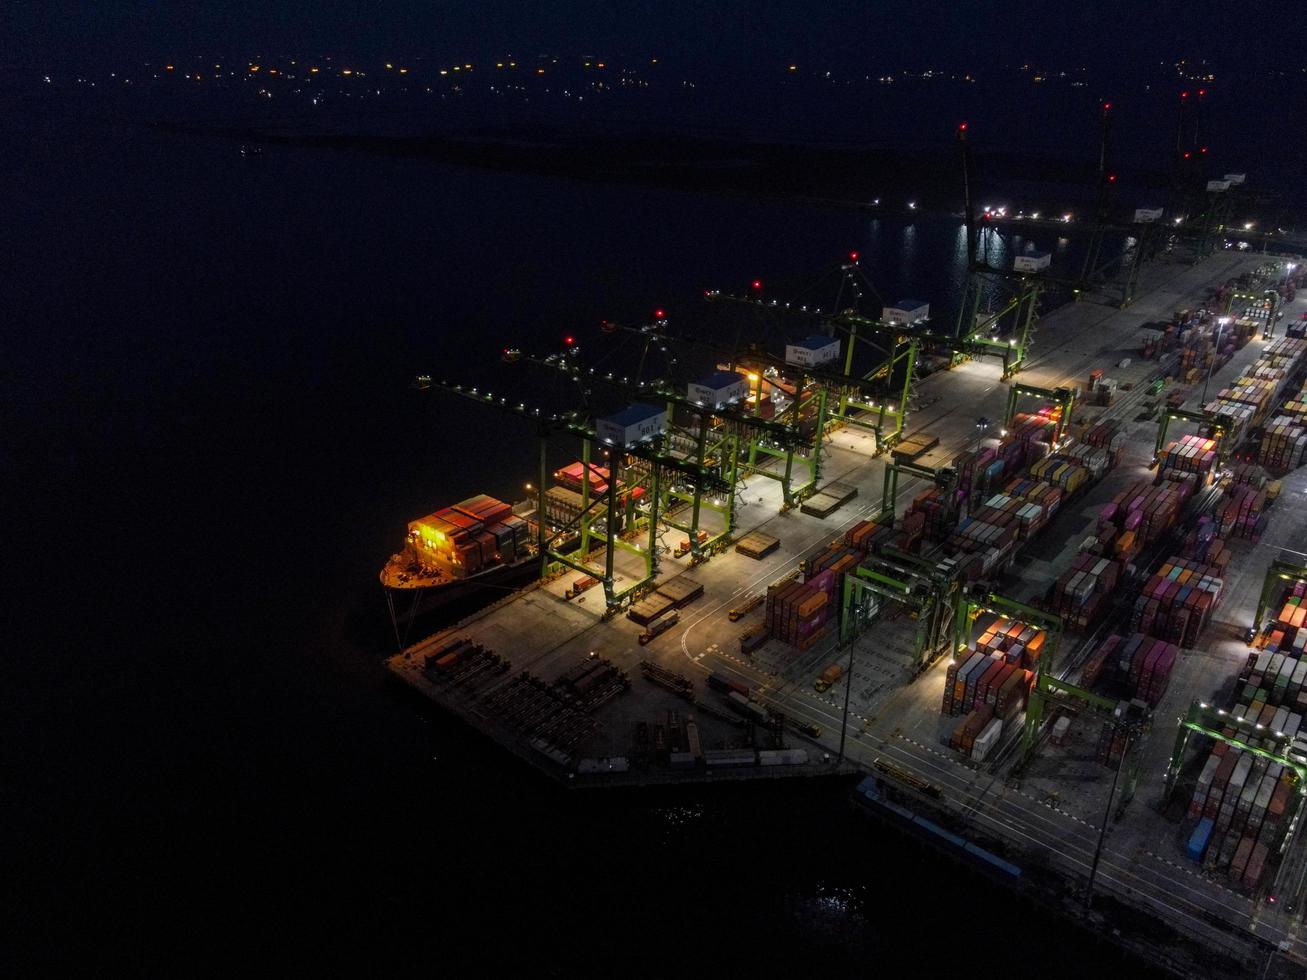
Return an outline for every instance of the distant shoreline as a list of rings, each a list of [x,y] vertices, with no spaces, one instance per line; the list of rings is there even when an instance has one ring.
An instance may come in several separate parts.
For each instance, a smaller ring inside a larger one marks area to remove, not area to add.
[[[215,135],[237,141],[362,152],[422,159],[472,168],[788,201],[798,204],[852,208],[886,216],[919,216],[924,213],[962,213],[961,163],[955,150],[894,150],[812,146],[685,137],[639,137],[576,133],[554,129],[453,131],[420,136],[295,132],[256,126],[217,126],[160,122],[154,125],[164,131]],[[1053,158],[995,154],[978,156],[982,177],[999,171],[1003,178],[987,178],[986,184],[1030,182],[1061,186],[1060,198],[1079,201],[1092,192],[1092,176],[1087,164]],[[1143,175],[1149,185],[1163,183],[1162,175]]]

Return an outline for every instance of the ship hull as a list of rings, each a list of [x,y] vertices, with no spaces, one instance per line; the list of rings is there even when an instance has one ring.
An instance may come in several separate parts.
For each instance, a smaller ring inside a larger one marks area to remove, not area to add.
[[[480,599],[487,603],[494,601],[529,583],[539,573],[539,559],[530,558],[514,564],[497,566],[466,578],[450,579],[424,586],[412,587],[395,587],[382,584],[395,622],[403,625],[456,604],[471,604]]]

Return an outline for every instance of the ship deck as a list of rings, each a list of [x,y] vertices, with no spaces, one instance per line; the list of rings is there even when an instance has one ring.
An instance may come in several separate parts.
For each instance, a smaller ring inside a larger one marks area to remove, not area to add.
[[[705,585],[703,598],[681,610],[679,624],[646,646],[637,645],[638,626],[624,617],[605,619],[600,589],[568,602],[563,594],[575,573],[539,583],[396,655],[388,664],[397,677],[543,770],[578,787],[819,773],[836,769],[847,696],[848,730],[843,763],[865,770],[882,757],[940,787],[943,807],[987,839],[1002,841],[1013,861],[1044,865],[1079,883],[1088,873],[1106,807],[1112,772],[1094,761],[1095,724],[1077,719],[1063,747],[1044,746],[1021,780],[1012,780],[1008,764],[978,766],[940,743],[958,719],[940,716],[944,661],[911,681],[909,625],[901,620],[878,624],[852,644],[852,671],[822,694],[812,681],[836,656],[833,636],[800,654],[772,639],[750,657],[740,655],[739,634],[762,620],[762,606],[735,624],[726,615],[741,598],[796,570],[799,562],[880,509],[884,467],[869,436],[847,427],[828,437],[822,478],[857,485],[858,495],[825,519],[780,509],[779,488],[774,480],[753,476],[740,498],[737,536],[756,529],[781,539],[781,547],[760,562],[728,551],[691,570],[686,559],[661,558],[660,580],[685,572]],[[1184,655],[1144,745],[1136,796],[1120,821],[1108,824],[1095,889],[1151,912],[1175,931],[1246,964],[1277,949],[1279,956],[1307,965],[1300,913],[1237,891],[1185,861],[1178,823],[1159,812],[1163,773],[1175,740],[1175,722],[1192,699],[1210,696],[1230,682],[1248,653],[1242,634],[1251,621],[1264,568],[1281,541],[1307,541],[1307,470],[1287,478],[1268,533],[1259,545],[1237,540],[1226,595],[1199,651]],[[1261,256],[1222,252],[1194,266],[1162,259],[1145,267],[1140,297],[1126,311],[1090,302],[1062,307],[1041,320],[1021,382],[1042,387],[1084,386],[1090,369],[1101,368],[1125,387],[1111,408],[1078,407],[1077,418],[1108,417],[1128,423],[1124,462],[1089,491],[1067,502],[1019,563],[1014,579],[998,591],[1020,601],[1041,594],[1070,562],[1103,501],[1129,481],[1149,477],[1156,423],[1135,420],[1159,362],[1138,359],[1138,326],[1200,301],[1205,289],[1264,262]],[[809,764],[768,769],[613,772],[601,761],[595,774],[576,774],[550,761],[485,708],[485,700],[524,669],[549,682],[590,655],[608,659],[627,673],[632,687],[594,713],[597,729],[573,749],[576,756],[594,760],[629,759],[637,723],[656,724],[671,710],[696,714],[705,750],[745,746],[747,735],[704,682],[711,671],[737,678],[793,720],[822,729],[816,739],[788,729],[787,742],[808,749]],[[940,444],[916,462],[935,467],[977,443],[976,417],[1003,418],[1007,394],[997,362],[976,360],[921,381],[907,431],[937,435]],[[467,637],[512,660],[512,670],[453,690],[425,675],[422,657],[450,637]],[[700,708],[645,680],[638,664],[646,658],[693,681]],[[1254,339],[1210,380],[1214,392],[1255,359],[1265,342]],[[926,483],[904,478],[898,488],[899,511]],[[1302,298],[1286,307],[1284,324],[1307,308]],[[1076,643],[1068,634],[1060,656],[1073,656]]]

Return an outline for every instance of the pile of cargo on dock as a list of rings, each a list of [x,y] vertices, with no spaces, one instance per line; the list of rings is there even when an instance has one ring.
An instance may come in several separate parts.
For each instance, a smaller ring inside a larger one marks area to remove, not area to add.
[[[756,560],[760,560],[775,551],[780,546],[780,539],[755,530],[745,535],[737,541],[735,548],[736,552]]]
[[[889,523],[872,520],[861,520],[850,527],[843,536],[843,544],[863,554],[878,554],[885,545],[893,545],[906,551],[915,550],[899,544],[900,533]]]
[[[800,505],[801,512],[821,518],[827,517],[845,503],[857,496],[858,490],[854,485],[832,482],[817,490]]]
[[[769,635],[801,651],[810,648],[824,635],[831,605],[829,594],[814,585],[789,582],[782,585],[769,587],[766,602],[766,628]]]
[[[1237,442],[1253,430],[1267,422],[1279,403],[1297,382],[1307,361],[1307,339],[1280,338],[1270,342],[1263,348],[1256,362],[1204,406],[1206,414],[1220,419],[1228,426],[1227,438]],[[1292,450],[1285,443],[1295,427],[1292,416],[1285,416],[1286,421],[1282,424],[1278,417],[1270,423],[1279,436],[1268,446],[1264,443],[1266,458],[1259,460],[1266,466],[1269,459],[1279,459],[1281,455]],[[1286,461],[1283,469],[1292,468]]]
[[[863,557],[863,553],[855,548],[842,545],[832,545],[815,557],[806,561],[804,565],[804,579],[805,583],[827,594],[833,602],[838,601],[843,585],[844,576],[855,571]]]
[[[1153,324],[1150,329],[1143,331],[1139,353],[1144,360],[1151,360],[1173,353],[1177,356],[1171,373],[1181,381],[1191,383],[1227,362],[1234,351],[1243,347],[1253,337],[1255,327],[1247,323],[1223,324],[1211,309],[1191,308],[1176,311],[1168,322]]]
[[[648,627],[651,640],[669,626],[654,626],[660,618],[669,614],[675,615],[672,611],[681,608],[702,597],[704,591],[702,583],[681,574],[657,585],[653,591],[631,605],[627,613],[628,618],[640,625]]]
[[[1224,584],[1221,568],[1177,557],[1164,563],[1159,571],[1149,578],[1135,603],[1130,620],[1130,629],[1174,642],[1186,647],[1195,647],[1222,595]]]
[[[1090,656],[1082,670],[1080,684],[1086,688],[1093,688],[1101,682],[1108,684],[1109,689],[1124,693],[1127,698],[1136,698],[1155,708],[1164,696],[1169,685],[1172,672],[1180,658],[1181,650],[1176,644],[1140,633],[1127,636],[1113,634],[1101,643]]]
[[[1301,466],[1307,459],[1307,399],[1298,378],[1299,368],[1307,358],[1301,356],[1294,360],[1292,354],[1298,345],[1307,344],[1307,340],[1287,338],[1269,346],[1268,350],[1279,345],[1285,365],[1277,370],[1283,375],[1285,388],[1289,393],[1273,418],[1266,423],[1258,450],[1258,462],[1272,472],[1282,474]]]
[[[1167,481],[1192,484],[1197,488],[1205,486],[1210,479],[1217,462],[1217,445],[1215,440],[1187,434],[1179,440],[1168,444],[1159,462],[1159,479]]]
[[[1216,533],[1223,537],[1236,537],[1258,542],[1267,527],[1269,500],[1267,490],[1258,490],[1245,486],[1233,486],[1227,490],[1215,511],[1213,518]]]
[[[1228,743],[1217,742],[1200,771],[1184,825],[1189,828],[1185,855],[1209,872],[1224,875],[1233,885],[1251,893],[1263,880],[1269,863],[1278,853],[1290,820],[1286,819],[1297,779],[1290,769]]]
[[[1066,628],[1087,633],[1099,622],[1109,609],[1122,570],[1122,561],[1088,551],[1081,551],[1073,558],[1071,566],[1060,576],[1051,588],[1047,605],[1062,618]],[[1113,545],[1110,538],[1106,547],[1119,557],[1121,544]],[[1126,542],[1133,541],[1133,532],[1125,532]],[[1094,538],[1094,544],[1098,545],[1102,538]]]
[[[1024,708],[1047,636],[1042,629],[1001,616],[983,632],[973,645],[956,656],[947,668],[941,714],[963,717],[946,739],[949,747],[982,762],[1005,729]]]
[[[1252,892],[1263,881],[1267,867],[1277,859],[1292,812],[1292,800],[1299,789],[1296,773],[1280,764],[1221,741],[1206,756],[1191,799],[1185,828],[1188,857],[1210,871],[1227,875],[1234,884]],[[1249,654],[1221,711],[1230,719],[1226,734],[1236,733],[1278,756],[1307,757],[1307,731],[1302,723],[1307,713],[1307,593],[1307,581],[1289,580],[1281,594],[1271,623],[1255,638],[1256,651]]]
[[[1121,490],[1101,511],[1098,522],[1101,529],[1109,524],[1123,532],[1133,531],[1144,544],[1155,542],[1175,523],[1187,498],[1192,491],[1192,484],[1167,482],[1159,485],[1146,481],[1136,481]]]

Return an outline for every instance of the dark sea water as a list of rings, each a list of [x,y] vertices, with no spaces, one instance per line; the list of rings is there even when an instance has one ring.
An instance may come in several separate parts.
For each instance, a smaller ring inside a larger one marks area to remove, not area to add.
[[[384,680],[389,626],[375,575],[411,517],[478,491],[512,497],[531,473],[531,433],[515,423],[410,392],[414,373],[499,379],[496,353],[506,345],[549,351],[565,331],[599,346],[601,317],[637,319],[657,304],[693,323],[702,290],[819,268],[853,248],[887,299],[918,295],[948,309],[961,277],[958,226],[942,217],[907,225],[852,214],[646,189],[444,169],[413,161],[275,148],[251,164],[231,144],[52,114],[16,131],[0,166],[11,203],[0,229],[5,325],[0,334],[0,458],[4,479],[3,856],[13,976],[96,963],[113,975],[209,968],[407,963],[438,974],[519,970],[531,976],[698,974],[709,964],[756,976],[838,970],[861,976],[903,968],[927,977],[1128,974],[1113,954],[992,886],[853,817],[840,784],[577,796],[560,793],[461,727],[396,693]]]

